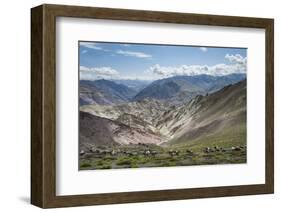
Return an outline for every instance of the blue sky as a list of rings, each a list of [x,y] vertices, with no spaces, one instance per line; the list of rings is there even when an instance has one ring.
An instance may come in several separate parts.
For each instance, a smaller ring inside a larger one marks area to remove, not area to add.
[[[246,73],[247,65],[247,50],[244,48],[225,48],[190,46],[157,45],[145,44],[108,43],[96,42],[79,42],[79,56],[80,78],[93,80],[102,78],[107,79],[135,79],[152,80],[179,75],[196,75],[200,74],[219,75],[223,75],[235,73]]]

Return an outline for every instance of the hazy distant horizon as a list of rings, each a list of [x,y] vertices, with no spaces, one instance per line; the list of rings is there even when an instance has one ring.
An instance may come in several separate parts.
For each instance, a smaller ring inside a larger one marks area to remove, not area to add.
[[[81,79],[80,77],[80,80],[89,81],[107,80],[110,81],[144,81],[151,82],[155,81],[169,78],[174,77],[179,77],[183,76],[184,77],[189,75],[179,75],[178,76],[162,77],[164,78],[154,79],[142,79],[134,78],[130,79],[122,78],[103,78],[87,79]],[[232,75],[234,74],[235,76],[235,74],[240,75],[245,75],[246,77],[246,73],[232,73],[232,74],[222,75],[225,76]],[[193,75],[193,77],[196,76],[200,76],[205,75],[207,74],[199,74],[197,75]],[[191,75],[188,76],[192,77],[191,76]],[[211,76],[210,74],[209,76]],[[218,75],[217,77],[219,77]]]

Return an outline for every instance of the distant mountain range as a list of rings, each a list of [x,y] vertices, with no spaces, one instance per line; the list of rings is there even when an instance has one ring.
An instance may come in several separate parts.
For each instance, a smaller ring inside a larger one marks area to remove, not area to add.
[[[155,93],[145,98],[117,105],[105,105],[99,104],[80,106],[80,145],[84,150],[90,147],[98,145],[108,146],[129,144],[148,143],[166,146],[170,144],[195,143],[208,143],[207,137],[216,137],[216,144],[226,143],[236,137],[241,137],[245,141],[246,115],[246,79],[242,80],[233,84],[230,84],[219,89],[225,82],[236,81],[240,76],[228,76],[228,78],[222,78],[218,77],[218,83],[212,83],[213,78],[208,76],[202,76],[194,78],[174,78],[160,80],[151,84],[152,88],[168,83],[168,87],[174,88],[174,95],[179,92],[178,86],[183,90],[189,88],[182,82],[187,82],[190,87],[190,91],[210,91],[202,95],[196,95],[186,102],[176,105],[169,102],[164,102],[158,99],[164,99],[171,96],[170,93],[152,98]],[[171,86],[168,82],[174,82]],[[195,85],[194,81],[198,82]]]
[[[154,81],[155,82],[136,80],[115,80],[111,81],[107,80],[85,81],[85,80],[80,81],[80,105],[96,104],[105,105],[112,105],[121,104],[134,101],[140,101],[146,99],[169,100],[170,103],[176,104],[180,104],[188,101],[197,95],[204,95],[208,93],[212,93],[222,88],[227,85],[236,83],[246,78],[246,74],[230,74],[232,75],[220,76],[201,75],[193,76],[177,76]]]
[[[136,94],[147,86],[152,82],[154,81],[150,80],[129,80],[121,79],[119,80],[111,80],[114,82],[118,84],[120,84],[126,86],[131,89],[135,91],[136,93]]]
[[[246,78],[246,74],[230,74],[232,75],[220,76],[203,75],[189,76],[177,76],[159,80],[155,81],[148,86],[137,94],[134,98],[134,100],[141,100],[145,98],[154,98],[160,100],[165,100],[169,99],[170,102],[178,103],[182,103],[187,101],[199,94],[204,95],[202,94],[210,93],[214,92],[222,88],[227,85],[236,83]]]
[[[137,92],[134,90],[124,85],[115,83],[115,82],[107,80],[99,80],[93,81],[84,80],[80,81],[79,89],[80,97],[80,105],[93,104],[110,105],[115,104],[119,104],[124,103],[129,101],[135,96]]]

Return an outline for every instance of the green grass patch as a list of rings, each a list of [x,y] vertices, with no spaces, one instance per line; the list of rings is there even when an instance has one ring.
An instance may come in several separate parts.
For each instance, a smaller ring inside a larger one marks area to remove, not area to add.
[[[80,166],[80,168],[88,168],[92,166],[90,163],[81,163]]]
[[[209,135],[199,139],[188,141],[181,141],[171,146],[175,149],[183,150],[188,149],[190,149],[196,152],[202,151],[204,148],[209,147],[220,146],[218,147],[228,148],[233,146],[237,146],[246,145],[246,125],[240,125],[223,131],[215,134]]]

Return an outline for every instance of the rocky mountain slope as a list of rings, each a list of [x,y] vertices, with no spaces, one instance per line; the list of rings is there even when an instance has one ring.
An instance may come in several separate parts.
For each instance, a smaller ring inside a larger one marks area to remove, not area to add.
[[[81,105],[80,110],[97,116],[106,118],[114,120],[120,119],[124,120],[124,116],[129,117],[129,116],[136,117],[141,120],[154,126],[159,118],[170,106],[171,105],[167,102],[160,101],[155,99],[144,99],[144,100],[132,102],[116,105],[105,105],[107,106],[96,104],[82,106]]]
[[[79,128],[80,128],[79,135],[80,145],[80,149],[85,150],[89,150],[94,147],[111,147],[120,145],[135,144],[143,143],[152,144],[159,144],[163,142],[163,138],[159,135],[158,135],[151,131],[146,131],[146,130],[124,124],[117,120],[112,120],[96,116],[89,113],[80,111]]]
[[[153,143],[151,144],[165,145],[186,143],[206,137],[231,131],[238,128],[245,128],[246,124],[246,79],[235,84],[226,86],[218,91],[211,94],[201,95],[197,95],[189,101],[180,105],[175,105],[155,99],[148,99],[116,105],[102,105],[98,104],[86,105],[80,107],[80,141],[84,144],[100,144],[107,145],[120,144]],[[106,137],[104,141],[101,138]]]
[[[198,95],[189,102],[175,109],[170,109],[162,115],[156,126],[162,135],[170,136],[170,143],[179,143],[186,142],[204,137],[213,134],[222,133],[232,128],[234,129],[238,126],[246,126],[246,81],[244,80],[233,85],[229,85],[218,91],[207,96]]]

